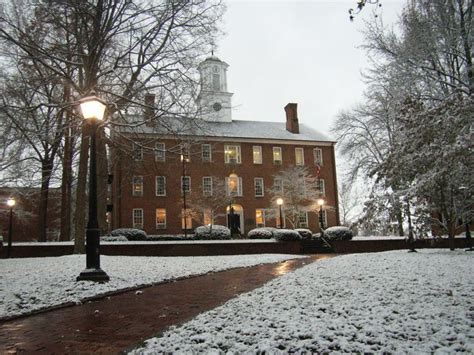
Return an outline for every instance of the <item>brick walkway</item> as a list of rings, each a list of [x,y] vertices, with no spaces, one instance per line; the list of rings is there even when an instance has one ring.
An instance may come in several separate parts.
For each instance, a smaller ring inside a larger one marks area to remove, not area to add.
[[[69,354],[105,354],[118,353],[162,332],[171,325],[182,323],[205,311],[212,309],[241,293],[251,291],[272,279],[317,260],[334,256],[333,254],[312,256],[304,259],[291,260],[281,263],[267,264],[219,272],[145,288],[138,291],[131,291],[108,297],[104,299],[76,306],[68,307],[4,322],[0,326],[0,354],[26,353]]]

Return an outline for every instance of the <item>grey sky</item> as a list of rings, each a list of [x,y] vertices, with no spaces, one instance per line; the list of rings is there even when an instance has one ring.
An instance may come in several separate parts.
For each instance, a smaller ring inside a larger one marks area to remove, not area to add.
[[[348,108],[360,99],[364,86],[361,80],[360,70],[366,66],[366,57],[364,51],[357,47],[362,43],[363,37],[360,31],[363,27],[363,19],[371,18],[373,6],[368,6],[354,22],[349,22],[348,9],[355,4],[355,0],[309,1],[228,1],[228,10],[225,16],[224,29],[227,35],[219,41],[216,55],[230,65],[228,72],[228,90],[233,93],[233,119],[272,121],[284,121],[285,117],[283,108],[289,101],[298,103],[299,122],[303,122],[327,134],[338,110]],[[382,0],[383,5],[379,12],[387,24],[395,22],[405,1]]]

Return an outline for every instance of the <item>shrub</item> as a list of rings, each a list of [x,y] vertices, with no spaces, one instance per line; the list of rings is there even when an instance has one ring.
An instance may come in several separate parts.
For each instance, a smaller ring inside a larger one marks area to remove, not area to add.
[[[132,241],[142,241],[147,240],[147,235],[143,230],[130,228],[119,228],[121,229],[116,229],[111,232],[110,235],[113,236],[123,236],[127,238],[127,240]]]
[[[274,237],[273,232],[276,228],[267,227],[263,227],[261,228],[257,228],[250,230],[247,234],[247,238],[250,239],[270,239]]]
[[[353,234],[350,228],[343,226],[334,226],[336,227],[331,227],[327,228],[324,232],[324,236],[325,236],[327,240],[351,240],[353,236]]]
[[[231,237],[230,229],[224,226],[220,225],[212,225],[212,229],[210,225],[202,226],[196,228],[194,232],[195,236],[194,238],[198,240],[221,240],[230,239]]]
[[[311,230],[302,228],[298,228],[300,229],[295,229],[300,235],[302,239],[307,240],[312,238],[312,234]]]
[[[128,240],[125,236],[121,235],[107,235],[99,237],[102,243],[102,241],[107,242],[111,242],[120,241],[120,242],[124,241],[128,241]]]
[[[279,241],[290,241],[301,240],[301,236],[300,235],[296,230],[286,229],[275,229],[274,234],[274,238]]]

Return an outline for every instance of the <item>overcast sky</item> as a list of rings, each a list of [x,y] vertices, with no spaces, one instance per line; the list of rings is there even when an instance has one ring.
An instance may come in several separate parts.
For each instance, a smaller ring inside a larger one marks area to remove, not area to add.
[[[228,69],[228,90],[233,93],[233,119],[268,121],[285,121],[285,116],[283,108],[289,101],[298,103],[299,120],[327,134],[336,115],[342,109],[347,109],[360,100],[364,85],[361,80],[360,70],[366,66],[366,57],[364,51],[357,47],[362,44],[363,37],[360,31],[363,27],[363,20],[372,17],[373,6],[368,6],[354,22],[349,22],[348,9],[356,4],[355,0],[274,1],[267,0],[253,1],[227,0],[228,8],[224,21],[225,36],[218,42],[215,54],[230,65]],[[382,0],[383,7],[379,10],[386,24],[395,23],[404,3],[402,0]]]

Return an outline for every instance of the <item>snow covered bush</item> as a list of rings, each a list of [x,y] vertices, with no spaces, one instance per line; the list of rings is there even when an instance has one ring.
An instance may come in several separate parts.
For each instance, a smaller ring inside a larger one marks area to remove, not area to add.
[[[291,241],[300,240],[302,239],[300,235],[296,230],[286,229],[275,229],[274,234],[274,238],[279,241]]]
[[[330,227],[325,230],[324,232],[324,236],[329,240],[351,240],[353,236],[352,230],[350,228],[343,226],[333,226],[335,227]]]
[[[124,241],[128,241],[128,240],[125,236],[121,235],[104,235],[106,236],[101,236],[100,240],[104,242],[111,242],[120,241],[120,242]]]
[[[261,228],[257,228],[250,230],[247,234],[247,238],[250,239],[269,239],[273,238],[273,232],[276,228],[267,227],[263,227]]]
[[[188,234],[186,238],[183,234],[176,235],[172,235],[168,234],[166,235],[149,235],[147,236],[147,240],[152,241],[183,241],[195,239],[193,234]]]
[[[132,241],[142,241],[147,240],[147,235],[143,230],[130,228],[119,228],[121,229],[116,229],[111,232],[110,235],[113,236],[123,236],[127,238],[127,240]]]
[[[210,225],[202,226],[196,228],[194,232],[195,234],[195,239],[202,240],[211,240],[230,239],[231,237],[230,229],[224,226],[220,225],[212,225],[212,229]]]
[[[302,239],[307,240],[312,238],[312,234],[311,230],[303,228],[299,228],[294,230],[300,234],[300,235]]]

